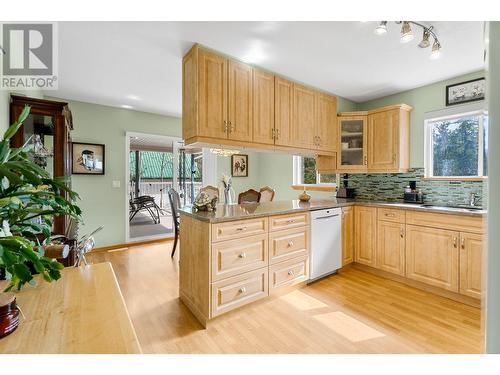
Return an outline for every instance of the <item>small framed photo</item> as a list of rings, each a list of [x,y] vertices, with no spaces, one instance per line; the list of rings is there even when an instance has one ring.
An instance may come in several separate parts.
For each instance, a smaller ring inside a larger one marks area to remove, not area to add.
[[[234,177],[248,177],[248,155],[240,154],[236,154],[231,156],[231,175]]]
[[[72,142],[72,174],[104,175],[105,171],[105,144],[96,144]]]
[[[446,86],[446,106],[448,106],[482,100],[485,98],[485,92],[486,88],[485,81],[485,77],[476,79],[459,83],[459,84],[450,85]]]

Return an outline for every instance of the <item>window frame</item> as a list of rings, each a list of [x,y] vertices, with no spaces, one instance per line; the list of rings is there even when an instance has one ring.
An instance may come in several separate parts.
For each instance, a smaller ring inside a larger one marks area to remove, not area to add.
[[[424,124],[424,179],[449,180],[469,180],[484,179],[488,177],[484,175],[484,148],[485,144],[484,135],[484,131],[485,117],[489,115],[482,105],[465,105],[458,108],[427,113],[425,117]],[[441,121],[450,120],[465,117],[470,117],[473,116],[479,116],[478,141],[478,174],[473,176],[434,176],[433,153],[432,124]]]
[[[339,173],[335,173],[336,177],[336,183],[331,183],[321,182],[321,174],[316,170],[316,184],[305,184],[303,181],[303,166],[302,159],[306,156],[294,155],[293,158],[293,186],[297,186],[301,187],[310,188],[318,187],[323,188],[331,188],[333,189],[337,187],[339,177]]]

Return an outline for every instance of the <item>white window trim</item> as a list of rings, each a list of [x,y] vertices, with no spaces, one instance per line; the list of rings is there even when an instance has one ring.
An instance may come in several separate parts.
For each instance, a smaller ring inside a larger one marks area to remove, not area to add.
[[[441,110],[426,113],[424,117],[424,130],[425,134],[424,145],[424,178],[448,178],[465,179],[473,177],[484,177],[484,154],[483,150],[484,146],[484,119],[487,114],[483,103],[474,103]],[[475,116],[479,116],[478,143],[478,176],[435,176],[433,170],[432,136],[431,128],[431,124],[440,121],[475,115]]]
[[[302,179],[303,173],[303,166],[302,160],[303,156],[293,155],[293,185],[298,185],[307,187],[308,186],[315,186],[336,187],[338,183],[321,183],[321,174],[316,170],[316,178],[317,184],[307,184],[303,183]],[[338,179],[338,173],[337,175],[337,181]]]

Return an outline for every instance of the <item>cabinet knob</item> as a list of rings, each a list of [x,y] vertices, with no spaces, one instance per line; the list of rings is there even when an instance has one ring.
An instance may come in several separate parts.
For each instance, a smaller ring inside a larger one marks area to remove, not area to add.
[[[402,228],[400,231],[400,237],[403,238],[404,238],[404,231]]]
[[[242,254],[241,252],[238,256],[238,257],[244,259],[242,258],[246,258],[246,254],[244,251]]]
[[[246,292],[246,288],[245,287],[241,287],[238,291],[240,293],[245,293]]]
[[[293,241],[289,241],[287,245],[288,247],[292,247],[294,244],[294,242]]]
[[[287,274],[290,276],[293,276],[294,274],[293,270],[289,270]]]

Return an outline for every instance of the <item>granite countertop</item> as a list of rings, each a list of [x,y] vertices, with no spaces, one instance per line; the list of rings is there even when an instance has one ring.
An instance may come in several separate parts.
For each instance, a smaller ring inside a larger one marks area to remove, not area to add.
[[[215,223],[220,222],[253,218],[275,215],[317,210],[347,206],[358,204],[374,206],[400,208],[414,210],[441,213],[455,214],[480,217],[486,215],[486,210],[472,210],[465,208],[454,208],[436,205],[432,206],[424,206],[417,204],[381,201],[373,201],[350,199],[312,199],[308,202],[302,202],[298,200],[278,201],[273,202],[238,204],[228,205],[218,204],[216,210],[211,212],[194,210],[191,205],[180,209],[180,214],[190,216],[198,220],[211,222]]]

